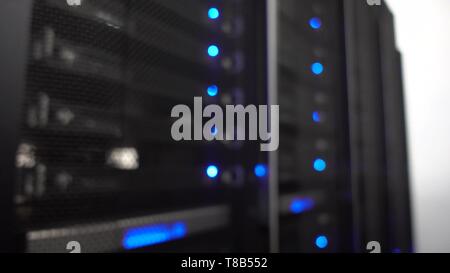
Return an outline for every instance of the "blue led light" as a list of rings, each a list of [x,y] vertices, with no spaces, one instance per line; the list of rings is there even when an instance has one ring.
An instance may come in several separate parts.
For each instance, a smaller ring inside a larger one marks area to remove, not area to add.
[[[213,20],[218,19],[220,15],[220,13],[218,9],[213,7],[208,10],[208,17]]]
[[[319,112],[315,111],[314,113],[313,111],[312,117],[313,121],[317,123],[321,122],[321,116]]]
[[[309,24],[312,29],[316,29],[316,30],[321,28],[322,24],[322,23],[321,19],[317,17],[314,17],[310,19]]]
[[[324,71],[324,67],[321,63],[317,62],[316,62],[311,65],[311,70],[315,75],[319,75],[323,73]]]
[[[323,249],[327,247],[328,245],[328,240],[326,236],[322,235],[321,235],[316,238],[315,243],[318,248]]]
[[[187,232],[186,225],[182,222],[178,222],[173,224],[162,224],[143,227],[133,228],[127,230],[123,238],[122,244],[125,249],[132,249],[159,244],[170,241],[178,239],[185,237]]]
[[[212,85],[207,88],[207,92],[209,96],[213,97],[217,95],[219,91],[219,89],[217,85]]]
[[[266,165],[262,164],[257,164],[254,168],[254,172],[256,176],[261,178],[266,176],[267,174],[267,169]]]
[[[317,160],[316,158],[313,164],[313,168],[318,172],[322,172],[325,171],[325,170],[327,166],[326,161],[322,159],[318,158]]]
[[[216,136],[218,132],[218,128],[217,130],[216,126],[215,126],[211,128],[211,134],[214,136]]]
[[[210,45],[208,48],[208,55],[212,57],[217,57],[219,55],[220,51],[218,47],[219,46],[214,45]]]
[[[290,211],[295,214],[299,214],[306,211],[311,210],[314,206],[314,200],[310,198],[296,198],[292,200],[290,206]]]
[[[215,178],[217,177],[219,173],[219,169],[215,165],[211,165],[207,167],[206,172],[207,176],[210,178]]]

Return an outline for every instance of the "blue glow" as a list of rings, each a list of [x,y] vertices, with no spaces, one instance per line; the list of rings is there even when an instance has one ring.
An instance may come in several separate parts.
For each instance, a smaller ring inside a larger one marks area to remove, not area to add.
[[[321,235],[316,238],[315,243],[318,248],[323,249],[327,247],[328,245],[328,240],[326,236],[322,235]]]
[[[219,91],[219,89],[217,85],[212,85],[207,88],[207,92],[209,96],[213,97],[217,95]]]
[[[219,169],[215,165],[211,165],[207,167],[206,172],[207,176],[210,178],[215,178],[217,177],[219,173]]]
[[[256,176],[261,178],[266,176],[267,174],[267,169],[266,165],[262,164],[257,164],[254,169],[254,172]]]
[[[219,55],[220,51],[218,47],[219,46],[214,45],[210,45],[208,48],[208,55],[212,57],[217,57]]]
[[[311,70],[315,75],[319,75],[323,73],[324,71],[324,67],[321,63],[317,62],[316,62],[311,65]]]
[[[309,22],[310,26],[312,29],[316,29],[316,30],[321,28],[322,24],[322,23],[321,19],[317,17],[312,17],[314,18],[311,18]]]
[[[212,126],[211,133],[213,136],[216,136],[218,132],[218,130],[215,125],[213,128]]]
[[[219,10],[216,8],[210,8],[208,11],[208,16],[209,18],[214,20],[219,18],[220,14]]]
[[[295,214],[299,214],[306,211],[311,210],[314,206],[314,200],[310,198],[296,198],[292,200],[290,206],[290,211]]]
[[[313,121],[317,123],[321,122],[321,117],[319,112],[315,111],[314,113],[313,111],[312,117]]]
[[[323,172],[327,168],[327,164],[325,160],[319,158],[315,160],[313,165],[314,169],[318,172]]]
[[[144,227],[132,228],[126,231],[122,243],[124,248],[129,250],[147,246],[155,245],[185,237],[187,232],[186,225],[182,222],[178,222],[173,224],[163,224],[148,226]]]

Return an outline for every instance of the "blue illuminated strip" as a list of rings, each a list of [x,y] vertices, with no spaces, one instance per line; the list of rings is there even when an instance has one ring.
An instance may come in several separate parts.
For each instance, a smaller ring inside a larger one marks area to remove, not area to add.
[[[311,210],[314,206],[314,200],[310,198],[296,198],[292,200],[290,206],[290,211],[295,214],[299,214],[306,211]]]
[[[187,230],[185,223],[181,222],[178,222],[173,224],[161,224],[143,227],[133,228],[128,229],[125,233],[122,243],[124,248],[128,250],[148,246],[159,244],[170,241],[182,238],[186,236]]]

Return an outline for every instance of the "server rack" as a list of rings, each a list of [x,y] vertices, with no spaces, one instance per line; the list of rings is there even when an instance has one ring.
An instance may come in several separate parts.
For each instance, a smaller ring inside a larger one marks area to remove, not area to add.
[[[385,2],[375,8],[367,6],[363,1],[344,1],[344,7],[346,24],[347,66],[351,158],[354,224],[357,235],[355,249],[364,250],[368,241],[377,241],[381,244],[383,252],[413,252],[410,200],[409,195],[405,110],[403,99],[401,56],[396,47],[394,29],[393,17]]]
[[[274,57],[269,64],[272,68],[273,85],[269,85],[274,96],[273,101],[280,104],[280,149],[278,154],[272,156],[271,169],[278,173],[273,179],[272,211],[275,215],[272,220],[279,230],[273,234],[277,252],[366,252],[366,245],[373,240],[380,243],[383,252],[412,252],[404,109],[401,76],[400,54],[396,48],[392,15],[384,2],[379,6],[372,6],[363,1],[305,1],[281,0],[272,2],[272,28],[274,40],[272,46]]]
[[[170,137],[171,107],[180,104],[192,105],[194,96],[203,97],[204,104],[265,104],[264,92],[264,47],[258,47],[264,37],[264,6],[256,1],[231,1],[119,0],[29,1],[6,1],[5,5],[21,16],[5,18],[5,26],[20,20],[20,48],[16,48],[21,66],[15,69],[14,88],[7,89],[15,96],[5,101],[14,108],[8,139],[12,140],[7,151],[18,146],[15,157],[6,156],[8,165],[15,164],[3,181],[11,191],[3,191],[9,204],[1,207],[10,213],[8,220],[16,219],[16,226],[6,231],[19,235],[15,244],[19,251],[38,252],[67,252],[67,243],[73,241],[80,243],[83,252],[103,252],[133,250],[149,246],[149,251],[263,251],[269,247],[264,239],[268,229],[260,208],[265,189],[259,186],[264,178],[257,177],[253,171],[254,166],[267,160],[258,151],[259,145],[229,141],[215,142],[176,142]],[[1,54],[11,54],[11,48]]]
[[[351,251],[351,212],[347,210],[351,203],[349,176],[349,162],[346,107],[346,96],[345,46],[342,1],[304,1],[282,0],[277,2],[278,57],[277,66],[277,96],[280,107],[280,148],[278,156],[278,172],[279,190],[278,206],[280,231],[279,236],[280,244],[278,249],[282,252]]]

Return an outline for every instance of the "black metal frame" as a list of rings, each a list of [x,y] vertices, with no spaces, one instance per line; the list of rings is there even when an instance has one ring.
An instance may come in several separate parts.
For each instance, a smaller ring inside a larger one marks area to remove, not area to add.
[[[347,68],[351,153],[354,222],[355,236],[354,251],[365,252],[366,242],[379,241],[383,252],[399,251],[408,252],[412,250],[412,244],[406,145],[406,137],[400,56],[395,46],[393,18],[385,3],[378,7],[366,5],[365,1],[345,0],[347,55]]]
[[[0,151],[2,151],[0,163],[1,168],[0,177],[0,252],[10,252],[21,251],[21,247],[23,243],[15,222],[14,209],[14,182],[16,177],[15,166],[15,156],[18,145],[21,108],[25,88],[26,66],[32,5],[33,0],[5,0],[0,2],[0,34],[2,38],[0,45],[0,89],[2,93],[2,98],[0,101]]]
[[[389,244],[398,250],[395,251],[405,251],[412,252],[412,245],[411,241],[412,235],[410,224],[411,223],[409,185],[407,151],[407,145],[405,111],[402,77],[401,56],[395,45],[395,41],[394,22],[392,13],[385,7],[381,13],[379,22],[383,93],[384,101],[386,157],[387,167],[386,173],[389,216]]]

